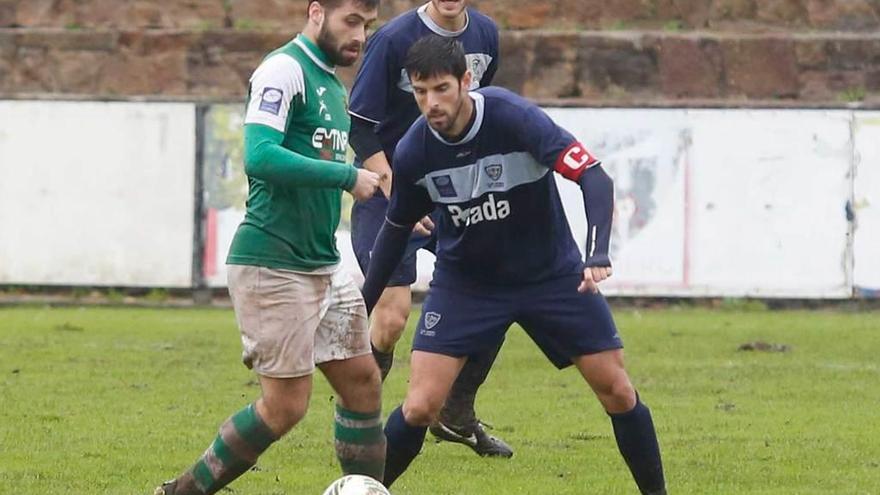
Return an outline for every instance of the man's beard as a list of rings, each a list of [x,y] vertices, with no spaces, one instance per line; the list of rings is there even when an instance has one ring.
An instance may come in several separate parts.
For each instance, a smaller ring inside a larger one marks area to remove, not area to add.
[[[360,50],[360,42],[353,42],[345,46],[341,46],[337,37],[332,34],[325,24],[322,28],[318,36],[317,41],[318,46],[330,60],[332,64],[336,66],[347,67],[353,65],[357,60],[357,56],[350,58],[346,57],[343,53],[343,49],[350,48]]]
[[[453,112],[449,114],[449,117],[444,128],[440,129],[435,128],[436,131],[440,133],[449,138],[456,138],[459,136],[455,136],[449,135],[456,122],[461,114],[464,103],[464,98],[460,98],[457,106]]]

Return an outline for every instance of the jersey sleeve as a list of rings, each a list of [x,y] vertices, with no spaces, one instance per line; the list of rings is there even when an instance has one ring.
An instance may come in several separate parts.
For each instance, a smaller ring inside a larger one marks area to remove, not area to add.
[[[398,145],[395,155],[395,173],[393,174],[391,196],[387,213],[387,220],[397,226],[411,226],[433,210],[434,205],[426,188],[419,184],[418,167],[424,160],[420,160],[409,148],[406,137]]]
[[[561,174],[566,178],[579,184],[583,195],[587,226],[586,253],[585,266],[611,266],[609,252],[614,206],[614,188],[612,179],[603,170],[599,161],[570,133],[556,124],[543,110],[523,99],[520,105],[512,105],[522,109],[518,120],[513,120],[519,140],[537,161]]]
[[[302,68],[298,62],[288,55],[282,54],[276,54],[266,59],[257,69],[251,77],[250,84],[249,99],[245,117],[245,124],[262,124],[281,132],[285,132],[289,113],[297,100],[302,101],[305,94],[305,82]]]
[[[500,44],[499,37],[499,32],[497,26],[492,21],[492,46],[490,52],[492,59],[488,66],[481,82],[481,87],[491,86],[500,63],[500,52],[499,48]]]
[[[352,88],[350,106],[349,111],[351,115],[374,124],[378,124],[383,121],[386,115],[386,108],[389,85],[394,83],[393,74],[397,66],[395,53],[389,40],[382,32],[377,32],[370,39],[367,44],[363,60]]]
[[[517,135],[521,142],[536,160],[547,167],[556,171],[571,181],[577,182],[585,170],[600,163],[571,133],[557,125],[543,110],[533,104],[526,102],[519,115],[512,116]]]

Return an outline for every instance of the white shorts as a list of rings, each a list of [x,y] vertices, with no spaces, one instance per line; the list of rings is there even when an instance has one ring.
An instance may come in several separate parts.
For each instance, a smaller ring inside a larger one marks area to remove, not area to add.
[[[361,293],[348,273],[340,269],[328,274],[307,274],[285,270],[243,265],[228,265],[228,285],[242,339],[243,349],[242,360],[247,367],[264,376],[278,378],[300,377],[312,374],[316,364],[371,354],[368,319]]]

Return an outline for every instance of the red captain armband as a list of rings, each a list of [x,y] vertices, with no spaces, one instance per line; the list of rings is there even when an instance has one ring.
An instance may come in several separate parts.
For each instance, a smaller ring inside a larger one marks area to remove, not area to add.
[[[554,170],[562,175],[566,178],[572,181],[577,182],[586,169],[599,163],[597,159],[591,155],[584,145],[579,142],[575,142],[567,148],[561,153],[554,166]]]

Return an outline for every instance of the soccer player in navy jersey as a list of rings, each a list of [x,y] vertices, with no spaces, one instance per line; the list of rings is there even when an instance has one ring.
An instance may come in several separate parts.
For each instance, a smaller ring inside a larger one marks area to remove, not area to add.
[[[398,142],[420,113],[412,93],[412,86],[403,65],[407,49],[425,35],[435,35],[457,40],[462,44],[471,76],[471,90],[491,84],[499,59],[499,36],[497,27],[491,19],[467,6],[467,0],[432,0],[421,7],[405,13],[392,20],[372,35],[367,44],[364,60],[352,89],[350,109],[352,124],[350,142],[363,167],[385,177],[374,198],[354,204],[352,211],[352,246],[362,270],[366,274],[370,263],[370,254],[386,213],[393,175],[394,151]],[[503,441],[487,434],[473,411],[476,392],[487,376],[502,342],[497,347],[470,358],[455,384],[445,405],[431,430],[438,438],[465,444],[482,456],[510,457],[514,452]],[[433,250],[432,221],[427,217],[416,225],[417,230],[411,237],[409,251],[391,277],[373,312],[370,330],[373,353],[385,379],[392,366],[394,348],[404,330],[412,302],[410,286],[416,279],[416,252],[420,247]]]
[[[374,307],[392,271],[404,253],[412,226],[435,207],[441,212],[437,224],[437,259],[433,279],[414,338],[409,388],[404,404],[392,412],[386,423],[387,455],[384,483],[390,487],[421,450],[427,425],[435,418],[467,356],[494,347],[512,323],[520,324],[552,363],[560,369],[573,364],[592,388],[611,420],[618,447],[642,494],[666,494],[660,451],[650,411],[640,400],[623,366],[622,344],[609,308],[597,285],[612,273],[608,252],[613,208],[613,183],[598,161],[570,133],[556,125],[539,107],[500,87],[469,91],[471,79],[461,46],[452,39],[431,36],[412,45],[405,62],[422,115],[401,140],[395,152],[394,179],[387,217],[373,249],[373,256],[363,290],[368,311]],[[554,180],[553,170],[582,187],[588,224],[587,255],[584,261],[570,231]]]

